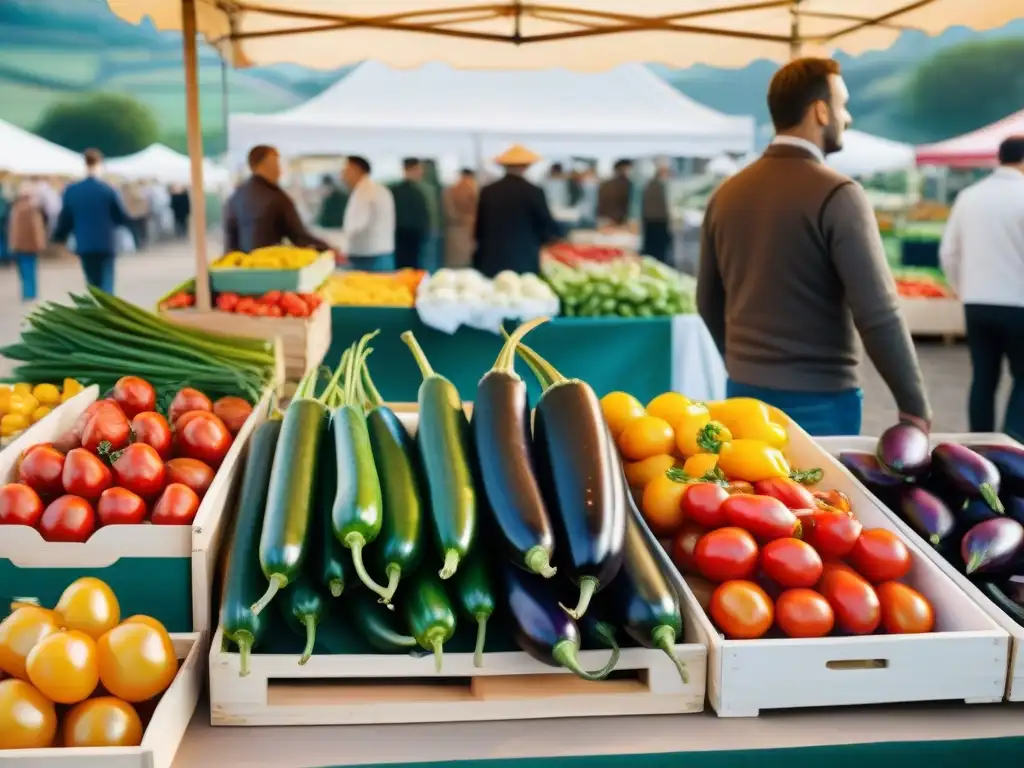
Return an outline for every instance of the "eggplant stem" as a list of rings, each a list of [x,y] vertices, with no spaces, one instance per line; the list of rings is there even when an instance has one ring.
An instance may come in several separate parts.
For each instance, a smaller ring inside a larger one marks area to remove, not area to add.
[[[570,381],[534,350],[530,347],[521,343],[516,346],[517,354],[528,363],[533,371],[539,370],[543,372],[545,378],[549,382],[545,389]]]
[[[433,652],[435,663],[435,673],[441,673],[443,664],[443,645],[444,639],[443,634],[443,630],[436,630],[429,632],[426,638],[430,644]]]
[[[678,657],[675,651],[676,635],[675,630],[667,624],[663,624],[655,627],[652,632],[651,636],[654,647],[658,648],[668,655],[678,672],[684,684],[689,684],[689,676],[686,666]]]
[[[983,562],[983,555],[977,554],[973,554],[969,559],[965,567],[965,571],[968,576],[972,574],[982,566]]]
[[[444,564],[439,572],[439,577],[443,580],[449,579],[454,576],[457,570],[460,558],[459,553],[453,549],[448,549],[445,554]]]
[[[332,596],[336,598],[342,595],[344,588],[344,581],[341,579],[331,579],[328,584],[328,588]]]
[[[423,378],[425,379],[436,375],[426,356],[415,337],[412,331],[406,331],[401,334],[400,338],[410,350],[419,369]]]
[[[536,545],[528,550],[523,561],[529,571],[540,575],[545,578],[551,578],[556,574],[557,568],[550,565],[550,555],[548,551],[540,545]]]
[[[577,605],[575,609],[571,610],[563,604],[559,602],[559,606],[574,620],[579,620],[586,612],[599,584],[598,580],[589,576],[585,576],[580,579],[580,593]]]
[[[612,654],[608,663],[602,669],[590,673],[581,667],[578,656],[579,648],[574,640],[564,639],[556,643],[552,651],[552,657],[555,662],[573,673],[582,679],[590,681],[599,681],[605,679],[613,670],[618,661],[621,651],[612,638]]]
[[[250,673],[250,657],[252,648],[254,644],[254,637],[248,630],[240,630],[234,634],[234,641],[238,647],[239,657],[239,677],[247,677]]]
[[[986,502],[997,514],[1005,514],[1005,509],[994,488],[988,483],[984,483],[980,485],[979,491],[982,497]]]
[[[288,585],[288,579],[284,575],[275,573],[270,575],[268,579],[269,583],[267,591],[264,594],[257,602],[252,605],[250,609],[254,616],[258,616],[270,603],[277,593]]]
[[[316,637],[317,620],[315,616],[307,614],[302,616],[302,622],[306,630],[306,644],[298,663],[301,666],[306,664],[312,655]]]
[[[363,548],[366,544],[366,540],[362,534],[354,531],[347,534],[342,542],[347,548],[351,550],[353,566],[360,581],[368,588],[382,598],[386,604],[391,600],[385,588],[375,582],[366,571],[362,555]]]
[[[394,563],[390,563],[385,569],[385,573],[388,578],[388,583],[385,589],[387,596],[386,602],[390,602],[396,592],[401,576],[401,567]]]
[[[476,642],[474,650],[474,666],[479,668],[484,666],[483,661],[484,648],[486,639],[487,616],[481,616],[477,618],[477,629]]]
[[[520,324],[511,335],[506,337],[506,341],[490,371],[503,372],[511,375],[515,374],[514,366],[517,346],[521,340],[529,331],[538,326],[549,321],[549,317],[539,317],[524,323]]]

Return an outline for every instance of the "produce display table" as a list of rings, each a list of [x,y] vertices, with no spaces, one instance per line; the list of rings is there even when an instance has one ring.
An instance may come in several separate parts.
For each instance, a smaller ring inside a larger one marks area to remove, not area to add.
[[[902,228],[899,233],[901,244],[901,262],[903,266],[939,268],[939,247],[945,226],[944,222],[913,222]]]
[[[664,391],[677,390],[695,398],[708,400],[724,397],[724,366],[702,321],[696,315],[642,319],[604,318],[557,318],[529,333],[529,343],[541,354],[557,361],[564,375],[586,379],[600,396],[615,390],[630,391],[644,403]],[[421,324],[415,309],[350,307],[334,307],[332,313],[332,343],[324,361],[326,365],[337,365],[343,350],[367,332],[380,328],[380,335],[372,341],[374,381],[386,400],[394,402],[415,402],[421,378],[413,360],[399,335],[412,329],[435,369],[453,381],[464,399],[473,400],[480,376],[494,363],[502,342],[495,334],[462,327],[452,336]],[[533,396],[537,395],[532,377],[526,377]]]

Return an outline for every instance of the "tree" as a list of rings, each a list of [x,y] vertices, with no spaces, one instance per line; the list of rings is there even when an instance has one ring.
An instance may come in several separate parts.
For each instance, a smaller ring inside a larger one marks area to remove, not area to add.
[[[146,147],[158,140],[159,128],[156,120],[148,108],[128,95],[113,93],[96,93],[87,97],[56,103],[46,110],[34,132],[46,139],[76,151],[95,148],[112,157],[131,154]]]
[[[907,114],[912,124],[927,140],[936,141],[977,129],[1009,115],[1024,107],[1024,38],[1017,37],[969,42],[941,51],[918,66],[910,79],[907,89]]]

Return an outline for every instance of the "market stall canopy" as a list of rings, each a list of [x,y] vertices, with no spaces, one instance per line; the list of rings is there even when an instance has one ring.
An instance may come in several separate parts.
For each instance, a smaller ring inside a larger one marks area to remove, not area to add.
[[[270,115],[230,115],[229,154],[237,159],[258,143],[274,144],[285,155],[402,153],[429,156],[455,151],[468,162],[492,157],[514,143],[522,143],[544,156],[652,156],[656,155],[710,157],[726,152],[747,153],[753,146],[755,124],[751,118],[727,116],[688,99],[642,65],[628,64],[603,73],[585,74],[562,69],[542,71],[469,71],[434,62],[407,72],[371,60],[317,96],[293,109]]]
[[[875,174],[901,171],[913,168],[915,164],[915,150],[912,145],[901,143],[851,129],[843,133],[843,150],[827,157],[828,164],[842,173],[852,177],[870,176]]]
[[[154,180],[163,183],[189,185],[191,180],[191,163],[189,157],[179,153],[162,144],[156,143],[134,154],[108,159],[105,164],[106,171],[112,175],[131,180]],[[204,180],[207,185],[212,186],[228,183],[229,173],[205,159],[204,164]]]
[[[76,177],[84,174],[84,161],[81,155],[44,139],[9,123],[0,120],[0,171],[22,175],[39,175]]]
[[[964,168],[979,167],[989,167],[997,165],[998,146],[1008,137],[1018,135],[1024,136],[1024,110],[1021,111],[990,125],[969,133],[937,143],[918,147],[916,151],[916,160],[919,165],[929,165]]]

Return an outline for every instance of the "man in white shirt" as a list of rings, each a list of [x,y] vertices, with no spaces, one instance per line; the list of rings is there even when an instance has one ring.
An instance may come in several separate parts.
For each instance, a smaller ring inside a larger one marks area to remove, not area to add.
[[[999,167],[991,175],[962,191],[954,203],[940,249],[940,261],[948,281],[965,305],[966,329],[973,371],[969,402],[970,432],[996,432],[994,402],[1005,356],[1008,361],[1013,384],[1005,418],[1004,431],[1019,440],[1024,440],[1024,135],[1005,139],[999,149]]]
[[[364,157],[349,156],[341,177],[351,192],[343,220],[343,232],[346,243],[347,255],[353,269],[378,272],[394,271],[395,267],[395,208],[392,191],[370,179],[371,165]]]

